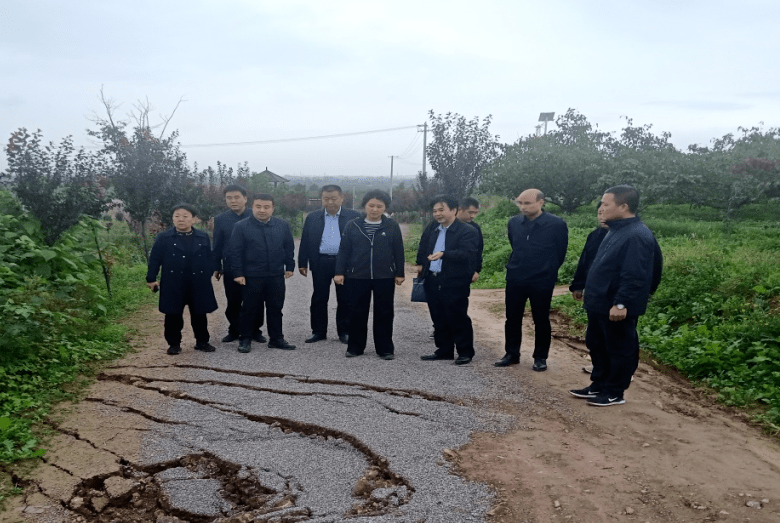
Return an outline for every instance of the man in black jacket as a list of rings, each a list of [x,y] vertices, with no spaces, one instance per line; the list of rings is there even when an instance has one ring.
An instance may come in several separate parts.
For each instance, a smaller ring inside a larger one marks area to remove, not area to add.
[[[474,274],[478,247],[478,235],[475,228],[457,219],[458,201],[453,197],[442,195],[434,198],[432,205],[434,221],[424,231],[420,240],[417,256],[417,266],[418,276],[423,278],[429,310],[434,326],[434,339],[437,349],[433,354],[420,356],[424,360],[452,360],[456,349],[459,357],[453,363],[460,365],[470,363],[474,356],[473,329],[468,312],[468,301],[471,281]]]
[[[660,263],[655,262],[657,242],[649,230],[636,215],[639,204],[639,192],[631,186],[623,185],[609,188],[600,200],[599,219],[609,227],[609,232],[602,241],[588,272],[583,293],[584,306],[588,314],[588,324],[586,339],[594,367],[590,377],[592,382],[588,387],[569,391],[573,396],[589,399],[588,404],[596,406],[619,405],[625,403],[623,396],[639,363],[639,344],[636,329],[638,317],[645,312],[650,293],[660,279]]]
[[[218,281],[222,278],[227,302],[225,313],[229,325],[227,335],[221,339],[222,343],[228,343],[239,339],[240,314],[242,299],[242,287],[234,281],[234,276],[229,261],[230,239],[234,225],[239,221],[252,216],[252,212],[247,206],[247,191],[243,186],[235,184],[228,184],[223,191],[226,202],[229,209],[214,218],[213,248],[212,255],[214,267],[214,276]],[[260,331],[264,321],[264,312],[262,304],[256,319],[253,339],[262,344],[267,341]]]
[[[479,214],[479,201],[471,197],[464,197],[460,199],[457,217],[460,221],[470,224],[477,230],[478,236],[478,249],[475,267],[475,271],[472,277],[472,283],[478,282],[479,274],[482,270],[484,244],[484,240],[481,228],[473,219]]]
[[[283,220],[273,217],[274,207],[273,195],[267,194],[258,194],[253,197],[252,217],[239,222],[234,226],[231,241],[230,263],[237,283],[243,286],[243,299],[240,316],[240,343],[238,351],[245,353],[250,352],[256,316],[261,303],[264,303],[267,311],[268,334],[270,339],[267,347],[290,350],[296,348],[284,339],[282,328],[282,309],[284,304],[286,287],[284,280],[292,276],[295,264],[294,255],[294,241],[288,224]]]
[[[526,301],[530,301],[535,330],[533,371],[546,371],[551,338],[551,327],[549,315],[553,289],[557,279],[558,271],[565,258],[568,244],[568,228],[562,219],[543,211],[544,194],[537,189],[528,189],[520,194],[515,200],[522,214],[511,218],[508,223],[508,235],[512,251],[507,267],[505,296],[506,310],[505,335],[505,356],[493,365],[501,367],[519,363],[522,337],[522,323]]]
[[[312,275],[313,287],[310,309],[312,336],[304,341],[310,344],[327,338],[328,314],[327,308],[332,280],[335,275],[335,267],[342,233],[346,224],[351,220],[361,215],[356,211],[343,208],[343,192],[339,185],[325,185],[321,190],[322,210],[309,213],[303,227],[298,256],[298,265],[300,274],[306,277],[310,266]],[[344,285],[336,285],[336,324],[339,340],[343,343],[348,343],[348,305]]]

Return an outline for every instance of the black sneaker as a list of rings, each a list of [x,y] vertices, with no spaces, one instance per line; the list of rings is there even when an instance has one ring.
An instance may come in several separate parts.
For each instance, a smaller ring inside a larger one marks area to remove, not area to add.
[[[204,343],[196,343],[195,348],[195,350],[206,352],[214,352],[216,349],[216,347],[207,342],[202,342]]]
[[[277,340],[273,340],[268,343],[268,348],[276,348],[286,350],[293,350],[297,347],[288,343],[285,339],[282,338]]]
[[[544,371],[548,370],[547,369],[546,359],[536,358],[535,357],[534,363],[532,367],[532,370],[539,372]]]
[[[605,406],[620,405],[625,404],[625,399],[621,396],[599,395],[594,398],[590,399],[587,403],[594,406]]]
[[[268,341],[264,335],[263,336],[262,332],[258,331],[253,337],[253,341],[260,343],[265,343]]]
[[[221,339],[222,344],[223,343],[229,343],[235,341],[239,339],[239,336],[228,333],[228,334]]]
[[[392,353],[387,353],[389,354],[385,354],[379,355],[379,359],[380,358],[384,360],[394,360],[394,354]]]
[[[245,340],[240,343],[240,344],[237,350],[241,353],[249,353],[251,350],[251,340]]]
[[[170,345],[167,351],[168,356],[169,355],[176,355],[180,353],[182,348],[178,345]]]
[[[594,389],[592,385],[581,389],[577,389],[569,390],[569,393],[573,396],[585,399],[596,398],[600,393],[599,391]]]

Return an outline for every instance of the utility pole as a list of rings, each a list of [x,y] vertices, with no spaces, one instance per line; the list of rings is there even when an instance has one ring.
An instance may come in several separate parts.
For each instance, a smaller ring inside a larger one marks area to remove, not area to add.
[[[427,120],[422,126],[418,125],[418,132],[420,132],[419,127],[422,127],[423,137],[423,149],[422,170],[422,174],[424,178],[426,174],[427,154]]]
[[[394,158],[399,156],[389,156],[391,160],[390,177],[390,186],[389,195],[392,200],[393,190],[393,164]]]

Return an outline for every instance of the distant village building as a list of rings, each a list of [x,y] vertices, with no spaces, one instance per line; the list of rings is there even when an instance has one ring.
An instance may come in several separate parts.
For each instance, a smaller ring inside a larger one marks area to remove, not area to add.
[[[275,189],[279,183],[288,183],[289,180],[268,170],[267,166],[264,171],[258,173],[258,177],[262,177],[266,178],[269,182],[273,183]]]

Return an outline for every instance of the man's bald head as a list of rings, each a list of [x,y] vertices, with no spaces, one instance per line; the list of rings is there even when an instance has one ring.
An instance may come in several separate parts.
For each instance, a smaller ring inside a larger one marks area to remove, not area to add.
[[[541,215],[543,206],[545,201],[544,193],[537,189],[532,188],[524,191],[515,199],[515,202],[518,206],[522,214],[529,220],[533,220]]]

